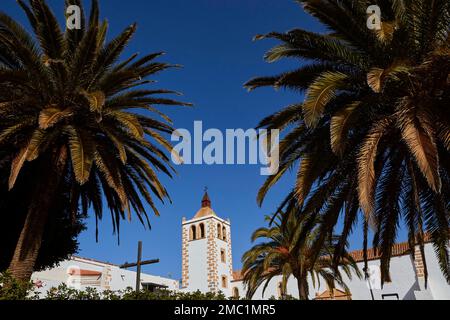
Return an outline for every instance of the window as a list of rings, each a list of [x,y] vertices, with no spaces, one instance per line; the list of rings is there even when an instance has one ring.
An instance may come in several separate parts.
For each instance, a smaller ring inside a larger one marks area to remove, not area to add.
[[[221,261],[222,263],[226,263],[226,254],[224,249],[221,249],[220,253]]]
[[[226,240],[226,230],[225,225],[222,229],[222,234],[223,238],[222,238],[225,242]]]
[[[217,237],[220,239],[222,239],[222,228],[220,224],[218,224],[217,227]]]
[[[227,282],[227,278],[226,276],[222,276],[221,279],[222,284],[222,288],[226,288],[228,287]]]
[[[240,298],[239,289],[236,287],[234,287],[233,290],[233,297],[234,299],[238,299]]]
[[[199,226],[199,238],[201,239],[205,238],[205,226],[202,222]]]
[[[192,241],[197,239],[196,227],[195,225],[191,227],[190,230],[190,240]]]

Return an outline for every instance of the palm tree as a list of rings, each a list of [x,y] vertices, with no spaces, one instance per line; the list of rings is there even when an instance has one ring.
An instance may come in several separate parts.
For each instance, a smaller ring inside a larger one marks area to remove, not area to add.
[[[9,189],[13,189],[22,169],[34,161],[36,168],[34,185],[29,186],[32,196],[26,217],[9,269],[17,279],[27,279],[31,276],[41,244],[42,235],[48,220],[48,211],[63,182],[69,183],[71,200],[71,213],[85,213],[92,207],[97,221],[101,219],[103,203],[108,204],[115,231],[119,232],[120,219],[131,218],[133,211],[142,223],[150,224],[147,214],[147,205],[158,215],[155,198],[163,202],[170,198],[165,188],[158,179],[157,171],[171,176],[173,170],[166,153],[172,150],[171,145],[163,136],[173,131],[170,120],[155,105],[188,105],[168,98],[162,98],[159,94],[176,93],[168,90],[147,89],[142,86],[152,82],[149,77],[166,69],[177,66],[153,61],[163,53],[154,53],[138,58],[136,54],[123,61],[118,59],[136,30],[136,23],[130,26],[110,41],[105,41],[109,23],[100,21],[98,0],[92,1],[89,19],[85,18],[81,0],[66,0],[66,6],[78,5],[82,12],[81,28],[62,31],[53,13],[44,0],[18,0],[31,25],[34,35],[29,34],[21,25],[4,13],[0,13],[0,87],[12,89],[0,91],[0,116],[2,120],[0,136],[1,149],[9,150],[5,160],[10,162]]]
[[[42,242],[34,268],[35,271],[44,270],[52,267],[71,256],[78,253],[79,249],[78,235],[86,229],[84,222],[86,217],[78,213],[75,216],[70,210],[70,186],[67,182],[59,191],[56,199],[52,200],[52,205],[48,214],[48,218],[42,238]],[[30,163],[20,174],[13,190],[8,191],[9,166],[4,169],[0,163],[0,212],[9,213],[2,216],[2,224],[9,227],[1,229],[0,237],[0,273],[7,270],[15,249],[26,215],[32,193],[29,186],[34,184],[34,175],[36,170],[33,166],[34,163]]]
[[[295,69],[275,76],[254,78],[245,84],[249,90],[266,86],[289,89],[305,93],[305,100],[287,107],[263,120],[259,126],[271,129],[281,129],[286,133],[280,147],[280,172],[268,179],[259,192],[258,200],[261,204],[268,190],[291,168],[298,166],[296,182],[284,205],[294,198],[302,209],[302,219],[311,223],[320,217],[321,243],[332,233],[340,216],[343,215],[344,227],[336,254],[342,251],[362,209],[364,215],[365,245],[367,249],[367,232],[369,225],[375,231],[374,244],[381,252],[382,282],[388,281],[391,252],[401,221],[405,221],[411,249],[417,244],[424,250],[424,232],[430,233],[442,272],[450,283],[449,239],[450,175],[450,115],[447,110],[450,100],[449,80],[450,60],[450,43],[448,24],[450,13],[450,1],[406,0],[385,0],[373,1],[357,0],[305,0],[297,1],[308,13],[315,17],[328,28],[329,32],[322,34],[297,29],[284,33],[271,32],[256,39],[271,38],[281,42],[264,56],[269,63],[285,58],[293,58],[308,62]],[[381,28],[373,31],[367,27],[367,8],[375,3],[381,10]]]
[[[336,283],[349,292],[349,290],[342,277],[341,270],[351,279],[353,270],[357,276],[361,277],[359,269],[351,256],[344,252],[338,264],[334,264],[334,245],[335,239],[328,239],[320,250],[314,250],[315,238],[319,235],[313,230],[299,246],[298,237],[305,225],[297,220],[295,213],[282,217],[278,215],[269,219],[271,223],[269,228],[261,228],[255,231],[252,236],[252,242],[262,239],[268,240],[255,245],[242,257],[244,281],[247,288],[247,298],[251,299],[259,287],[264,284],[263,290],[264,294],[271,280],[275,277],[281,276],[281,292],[285,295],[288,281],[291,276],[295,277],[298,287],[299,299],[304,300],[309,300],[309,292],[308,275],[310,275],[314,286],[323,279],[330,290],[334,289]],[[288,221],[283,221],[284,217]]]

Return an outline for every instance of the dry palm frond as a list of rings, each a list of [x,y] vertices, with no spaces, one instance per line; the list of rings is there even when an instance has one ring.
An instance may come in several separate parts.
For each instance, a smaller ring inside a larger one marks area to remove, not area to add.
[[[382,91],[385,84],[390,79],[398,81],[401,74],[409,74],[410,68],[403,62],[394,62],[392,65],[385,69],[379,68],[372,68],[367,75],[367,82],[369,86],[375,93],[379,93]]]
[[[68,134],[69,148],[72,161],[72,165],[76,180],[81,185],[85,184],[88,180],[90,176],[91,168],[94,160],[95,150],[95,144],[88,138],[86,134],[78,130],[71,126],[67,126],[65,130]]]
[[[95,91],[97,92],[88,93],[87,96],[89,103],[91,113],[92,112],[101,112],[104,106],[106,101],[106,97],[104,93],[101,91]]]
[[[325,72],[318,77],[308,88],[303,108],[305,122],[308,126],[313,127],[317,124],[324,111],[327,104],[335,97],[336,91],[344,87],[345,81],[348,77],[346,74],[339,72]]]
[[[377,93],[381,92],[382,86],[382,77],[384,73],[385,70],[380,68],[372,68],[369,72],[367,76],[367,82],[369,86],[373,91]]]
[[[378,147],[381,140],[393,122],[391,119],[383,119],[375,124],[375,125],[368,133],[360,150],[358,158],[358,189],[360,204],[366,216],[366,218],[373,226],[373,217],[374,197],[376,182],[375,165],[375,161],[378,154]]]
[[[53,107],[46,108],[40,112],[39,117],[39,127],[44,130],[50,128],[55,125],[62,120],[72,115],[73,115],[73,113],[71,109],[60,110],[60,109],[55,106],[55,107],[51,106]]]
[[[9,179],[9,191],[13,188],[17,178],[26,160],[28,149],[29,148],[24,148],[20,150],[20,151],[17,155],[12,162],[11,171],[11,173]]]
[[[375,31],[377,37],[381,42],[386,43],[391,42],[393,38],[394,34],[395,31],[397,27],[396,22],[392,21],[390,22],[386,21],[382,21],[380,24],[381,28]]]
[[[429,185],[435,192],[439,193],[441,189],[441,179],[439,173],[439,161],[436,143],[434,136],[434,132],[426,114],[415,115],[411,113],[404,113],[399,120],[401,129],[402,137],[408,146],[420,170],[427,180]]]
[[[357,101],[350,104],[342,110],[337,113],[332,117],[330,125],[331,148],[335,154],[342,155],[345,149],[345,143],[348,132],[350,125],[352,115],[356,108],[360,105],[361,101]]]

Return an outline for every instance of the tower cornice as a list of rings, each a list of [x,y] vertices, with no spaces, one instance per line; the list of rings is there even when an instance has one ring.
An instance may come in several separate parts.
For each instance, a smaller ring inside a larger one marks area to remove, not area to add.
[[[208,216],[204,217],[196,218],[190,220],[186,220],[182,222],[182,226],[193,223],[197,223],[203,221],[211,219],[214,219],[228,226],[230,226],[230,223],[228,219],[223,219],[217,216]]]

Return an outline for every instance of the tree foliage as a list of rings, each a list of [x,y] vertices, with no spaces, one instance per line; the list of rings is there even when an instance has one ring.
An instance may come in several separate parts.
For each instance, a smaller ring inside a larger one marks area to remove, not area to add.
[[[309,287],[308,276],[314,286],[320,285],[322,280],[331,291],[337,285],[349,292],[349,290],[342,276],[344,272],[351,281],[354,275],[361,278],[361,274],[353,258],[345,252],[341,252],[342,259],[335,264],[334,255],[336,239],[329,239],[319,248],[315,248],[317,241],[322,235],[315,230],[311,230],[306,223],[300,222],[295,214],[288,214],[281,218],[277,216],[267,219],[272,221],[270,227],[257,229],[252,236],[252,241],[262,240],[245,253],[242,259],[243,263],[242,271],[247,291],[247,298],[251,299],[258,288],[263,287],[262,291],[263,295],[271,282],[277,277],[281,277],[281,285],[280,290],[282,296],[287,296],[287,284],[291,277],[296,278],[300,300],[309,300]],[[307,237],[301,238],[306,231]]]
[[[268,86],[305,93],[305,100],[285,108],[261,121],[260,127],[283,130],[285,134],[280,146],[280,172],[266,181],[258,195],[258,202],[262,203],[269,189],[291,168],[298,168],[296,182],[282,206],[298,206],[299,222],[320,220],[318,229],[329,236],[333,234],[338,221],[344,221],[344,229],[336,248],[343,248],[361,213],[365,222],[374,230],[374,246],[382,253],[381,266],[383,283],[389,280],[389,262],[401,221],[405,221],[412,253],[414,245],[424,246],[424,234],[430,233],[443,275],[450,283],[450,262],[449,257],[450,221],[450,119],[448,109],[450,101],[450,42],[448,24],[450,20],[450,1],[386,0],[372,1],[370,5],[379,5],[382,13],[381,30],[369,30],[366,25],[368,2],[363,0],[297,0],[305,11],[319,20],[329,30],[322,34],[296,29],[283,33],[275,32],[255,37],[274,39],[281,43],[266,53],[266,61],[271,62],[286,58],[293,58],[301,62],[299,68],[273,76],[255,78],[246,83],[248,90]]]
[[[108,21],[101,20],[98,0],[91,1],[90,15],[86,17],[81,0],[66,0],[66,7],[77,4],[82,10],[81,29],[62,29],[45,0],[18,0],[31,25],[31,33],[4,12],[0,13],[0,132],[0,149],[5,150],[0,161],[9,166],[8,190],[18,188],[17,182],[31,164],[36,166],[35,183],[30,186],[31,198],[23,227],[9,268],[17,277],[28,278],[36,260],[52,203],[64,191],[63,184],[68,185],[71,215],[86,214],[91,207],[97,222],[103,218],[104,204],[109,208],[114,230],[119,235],[121,219],[132,220],[133,213],[142,224],[150,227],[148,211],[160,215],[155,201],[170,201],[169,193],[159,179],[161,174],[172,177],[174,171],[168,154],[173,149],[164,136],[173,132],[171,120],[158,109],[160,105],[190,105],[163,96],[178,93],[170,90],[148,88],[152,77],[165,70],[179,66],[155,61],[163,52],[153,53],[140,57],[136,54],[122,61],[121,55],[136,31],[136,24],[132,24],[111,40],[107,40]]]

